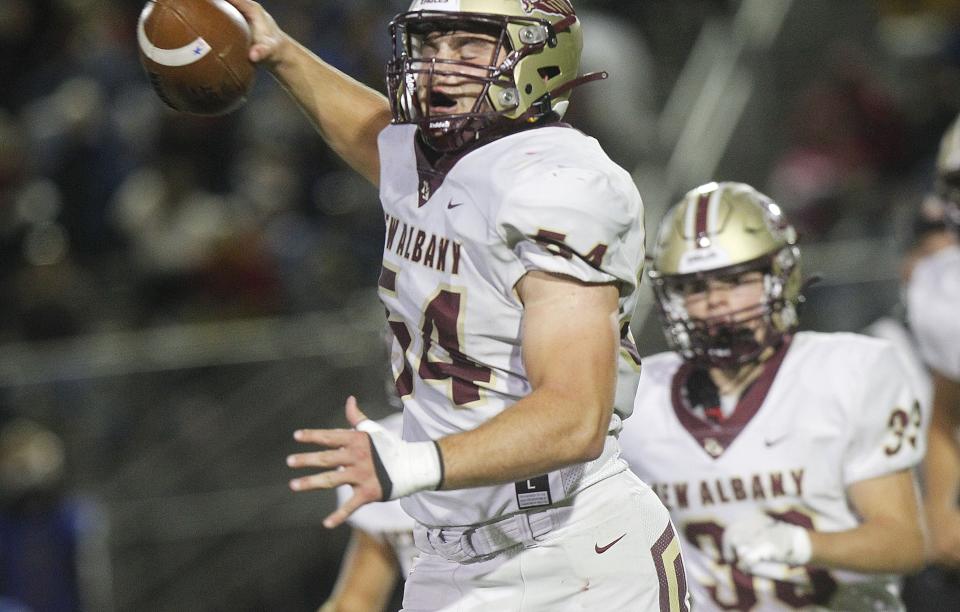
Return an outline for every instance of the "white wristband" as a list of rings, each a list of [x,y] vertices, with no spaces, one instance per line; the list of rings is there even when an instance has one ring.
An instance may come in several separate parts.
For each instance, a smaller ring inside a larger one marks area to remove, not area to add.
[[[414,442],[406,442],[374,421],[365,419],[354,428],[370,435],[374,463],[385,501],[410,495],[419,491],[438,489],[443,480],[443,466],[438,445],[434,441]]]
[[[808,532],[805,528],[797,526],[793,526],[791,546],[787,553],[787,562],[794,565],[805,565],[810,562],[812,554],[812,543]]]
[[[812,544],[808,531],[802,527],[777,520],[765,513],[759,512],[742,518],[727,527],[723,537],[724,557],[728,559],[736,559],[737,564],[753,571],[758,564],[772,563],[785,563],[795,565],[804,565],[810,562],[812,551]]]

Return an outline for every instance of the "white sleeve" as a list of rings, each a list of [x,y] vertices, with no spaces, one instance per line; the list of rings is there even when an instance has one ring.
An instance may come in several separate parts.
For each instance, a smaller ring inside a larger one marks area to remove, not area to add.
[[[525,271],[539,270],[566,275],[588,283],[616,282],[621,286],[621,295],[628,295],[635,290],[643,266],[644,248],[643,204],[632,182],[617,174],[600,170],[565,167],[561,170],[547,169],[533,179],[519,182],[506,196],[497,216],[495,229],[500,237],[520,260]]]
[[[925,453],[928,418],[912,390],[899,354],[893,345],[881,340],[880,345],[858,355],[853,354],[849,357],[856,359],[860,368],[859,387],[849,407],[849,438],[844,458],[843,475],[846,484],[889,474],[918,465]]]

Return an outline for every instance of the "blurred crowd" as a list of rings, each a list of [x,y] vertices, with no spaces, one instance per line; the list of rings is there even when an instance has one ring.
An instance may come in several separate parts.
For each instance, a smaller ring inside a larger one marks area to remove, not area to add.
[[[375,192],[335,161],[283,93],[264,74],[243,111],[219,119],[179,115],[164,108],[145,79],[136,53],[135,26],[143,2],[66,0],[8,0],[0,10],[0,53],[4,87],[0,91],[0,234],[3,326],[0,341],[53,338],[106,328],[140,326],[167,320],[201,320],[336,307],[353,286],[366,285],[378,256],[381,230]],[[366,33],[371,24],[382,24],[389,7],[379,6],[382,15],[358,3],[285,2],[277,12],[300,39],[344,69],[377,86],[386,50],[376,45],[349,45],[343,38],[348,32],[359,40],[384,40]]]
[[[375,189],[343,165],[325,146],[283,91],[262,71],[247,104],[237,112],[218,118],[188,117],[166,109],[149,86],[137,59],[135,27],[144,0],[1,0],[0,5],[0,318],[0,344],[59,338],[100,331],[143,328],[162,324],[333,310],[347,304],[352,290],[373,287],[380,264],[383,226]],[[771,57],[753,59],[765,85],[781,92],[766,151],[758,151],[743,173],[709,178],[752,181],[776,198],[802,231],[806,243],[874,236],[890,239],[890,248],[905,251],[914,234],[914,220],[932,180],[933,157],[940,134],[960,109],[960,2],[886,0],[857,4],[851,21],[864,29],[856,35],[814,51],[795,39]],[[702,25],[712,18],[730,17],[741,3],[731,0],[685,0],[681,2],[580,1],[585,23],[587,69],[607,68],[616,78],[578,93],[568,120],[600,139],[617,161],[630,168],[666,155],[672,143],[658,142],[657,117]],[[407,4],[402,0],[263,0],[285,29],[330,63],[381,91],[389,44],[385,24]],[[869,3],[880,7],[879,13],[863,13]]]

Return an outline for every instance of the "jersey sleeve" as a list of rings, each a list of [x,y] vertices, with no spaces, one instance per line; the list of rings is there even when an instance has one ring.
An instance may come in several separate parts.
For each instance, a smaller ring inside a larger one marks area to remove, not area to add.
[[[631,293],[637,286],[642,269],[644,253],[643,205],[632,181],[612,171],[564,167],[546,169],[541,173],[517,184],[507,193],[496,219],[496,232],[522,264],[524,271],[538,270],[569,276],[588,283],[617,282],[623,295]]]
[[[928,418],[909,382],[902,358],[893,345],[885,341],[877,341],[877,348],[861,355],[847,357],[858,359],[860,366],[860,385],[850,407],[849,440],[845,454],[843,470],[844,480],[847,484],[893,473],[919,464],[925,453]]]

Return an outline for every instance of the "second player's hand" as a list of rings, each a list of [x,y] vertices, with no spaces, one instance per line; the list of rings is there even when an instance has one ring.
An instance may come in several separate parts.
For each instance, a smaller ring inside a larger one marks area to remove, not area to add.
[[[811,559],[811,545],[810,536],[804,528],[776,520],[764,513],[758,513],[731,524],[725,529],[723,537],[724,556],[728,559],[735,559],[737,565],[751,572],[759,566],[770,562],[797,565],[806,565]]]
[[[322,446],[325,450],[290,455],[287,459],[288,466],[295,468],[321,468],[325,471],[290,480],[290,488],[297,492],[321,489],[331,489],[344,484],[350,484],[353,490],[353,497],[322,521],[325,527],[332,528],[340,525],[357,509],[367,503],[384,500],[384,495],[376,471],[373,448],[369,434],[362,431],[339,429],[303,429],[295,432],[294,437],[298,442]],[[355,426],[368,419],[361,411],[354,398],[347,399],[346,412],[348,422]]]
[[[252,38],[252,42],[249,52],[249,59],[255,63],[263,63],[269,67],[279,62],[280,51],[287,42],[286,35],[278,26],[273,18],[259,3],[252,0],[226,0],[239,10],[250,26]]]

